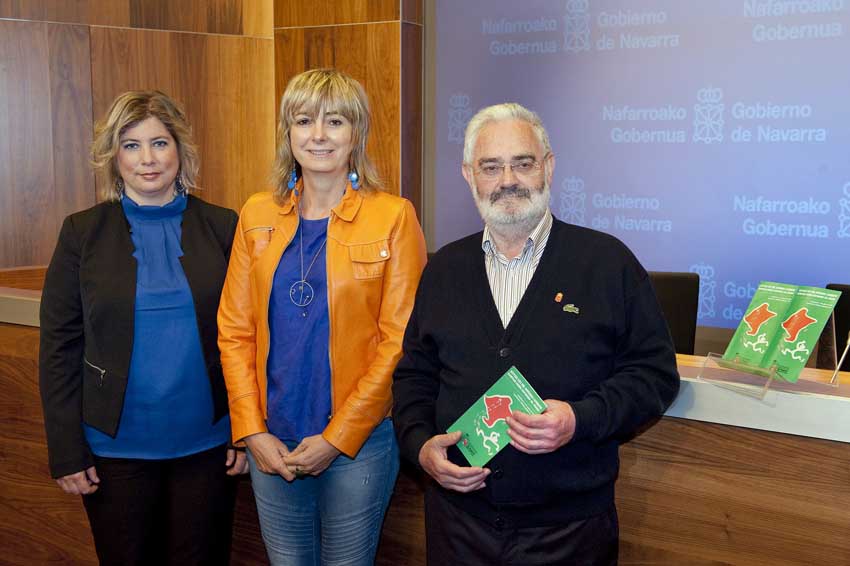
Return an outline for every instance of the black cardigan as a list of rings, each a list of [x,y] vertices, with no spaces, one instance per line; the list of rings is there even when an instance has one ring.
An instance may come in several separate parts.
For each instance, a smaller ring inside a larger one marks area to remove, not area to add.
[[[137,268],[129,225],[120,202],[106,202],[67,217],[62,226],[54,253],[47,271],[41,300],[39,378],[47,437],[51,476],[59,477],[83,470],[93,465],[93,458],[83,432],[82,422],[114,437],[120,420],[132,351]],[[201,342],[211,386],[215,422],[227,414],[227,399],[219,357],[216,316],[237,219],[236,212],[190,197],[183,215],[181,243],[184,254],[180,259],[193,297]]]
[[[555,220],[544,254],[507,330],[503,328],[487,281],[480,232],[443,247],[426,266],[403,342],[404,354],[394,374],[394,422],[403,456],[418,465],[418,454],[426,439],[443,432],[512,365],[516,365],[543,399],[552,398],[569,402],[576,415],[577,428],[573,440],[557,451],[543,455],[527,455],[508,446],[487,465],[493,470],[484,489],[466,495],[436,487],[444,496],[471,513],[490,520],[498,515],[501,523],[518,526],[548,524],[588,517],[604,511],[613,503],[613,487],[618,471],[618,444],[663,412],[677,395],[679,384],[674,348],[647,273],[628,249],[612,236]],[[469,465],[454,446],[448,455],[457,465]],[[562,308],[571,303],[580,310],[576,314]]]

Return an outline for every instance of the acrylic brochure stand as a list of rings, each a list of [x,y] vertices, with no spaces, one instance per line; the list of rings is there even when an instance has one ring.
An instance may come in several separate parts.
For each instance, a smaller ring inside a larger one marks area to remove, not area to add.
[[[722,354],[710,353],[706,356],[697,378],[715,385],[764,402],[769,390],[803,394],[817,394],[834,395],[839,383],[833,375],[831,380],[828,373],[825,377],[804,370],[796,382],[787,381],[776,371],[776,367],[765,368],[748,364],[737,360],[724,360]],[[830,357],[837,362],[837,351],[834,339],[826,346],[832,350]],[[828,324],[826,330],[830,332],[834,324]]]

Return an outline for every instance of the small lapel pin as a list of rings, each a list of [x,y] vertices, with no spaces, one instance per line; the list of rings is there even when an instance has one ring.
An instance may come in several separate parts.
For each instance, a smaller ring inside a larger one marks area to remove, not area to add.
[[[559,292],[554,297],[555,302],[559,303],[562,301],[563,297],[563,293]]]
[[[563,311],[567,312],[578,315],[580,311],[580,309],[573,304],[568,304],[563,307]]]

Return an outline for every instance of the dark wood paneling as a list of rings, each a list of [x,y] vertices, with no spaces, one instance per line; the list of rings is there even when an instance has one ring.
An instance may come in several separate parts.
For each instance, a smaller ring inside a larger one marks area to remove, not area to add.
[[[5,463],[0,469],[0,546],[3,550],[2,564],[28,566],[35,564],[97,564],[85,514],[80,498],[64,494],[50,477],[47,466],[46,443],[37,386],[38,329],[0,323],[0,413],[3,417],[3,425],[0,429],[0,458]]]
[[[250,194],[267,188],[267,178],[274,150],[273,47],[271,39],[266,39],[118,29],[92,28],[93,109],[95,116],[102,116],[115,96],[130,89],[160,89],[184,105],[201,153],[201,190],[196,194],[206,200],[238,210]]]
[[[274,11],[274,28],[296,27],[395,21],[400,20],[400,7],[399,0],[275,0]]]
[[[96,201],[96,194],[93,173],[88,163],[89,150],[93,134],[90,63],[89,28],[85,26],[48,25],[52,138],[53,144],[53,204],[43,212],[52,211],[57,227],[61,225],[62,219],[67,215],[94,205]]]
[[[57,229],[55,215],[49,212],[52,206],[53,169],[48,36],[48,24],[24,22],[2,21],[0,25],[0,59],[3,63],[0,69],[0,90],[3,94],[0,107],[0,162],[9,165],[0,168],[0,267],[12,267],[47,263]]]
[[[0,0],[0,18],[9,18],[40,21],[73,23],[98,25],[129,26],[129,0]]]
[[[0,287],[7,287],[19,289],[38,290],[42,290],[46,269],[43,265],[27,267],[4,269],[0,269]]]
[[[88,35],[86,27],[28,22],[0,21],[0,60],[4,62],[0,74],[0,160],[7,165],[0,168],[0,268],[47,264],[51,255],[63,216],[94,203],[94,185],[87,165],[92,125],[91,121]]]
[[[401,131],[400,144],[401,157],[400,170],[402,195],[412,201],[421,221],[422,217],[422,146],[423,137],[422,122],[422,30],[421,26],[402,22],[401,77]]]
[[[170,0],[130,0],[130,26],[136,28],[228,34],[242,34],[243,3],[257,0],[181,0],[177,2]]]
[[[402,21],[407,22],[414,23],[422,25],[424,22],[424,11],[423,0],[402,0]]]
[[[304,70],[320,67],[333,67],[345,71],[362,83],[370,99],[373,120],[367,150],[379,170],[388,192],[399,194],[400,132],[400,24],[395,23],[275,30],[276,97],[278,101],[291,77]]]

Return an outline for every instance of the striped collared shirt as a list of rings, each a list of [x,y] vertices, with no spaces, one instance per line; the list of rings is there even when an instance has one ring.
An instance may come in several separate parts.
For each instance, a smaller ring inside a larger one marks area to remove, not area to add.
[[[485,267],[492,295],[504,327],[507,327],[530,282],[543,253],[550,234],[553,222],[551,213],[548,209],[542,219],[530,234],[519,256],[509,260],[495,249],[489,228],[485,226],[482,243],[482,249],[485,255]]]

